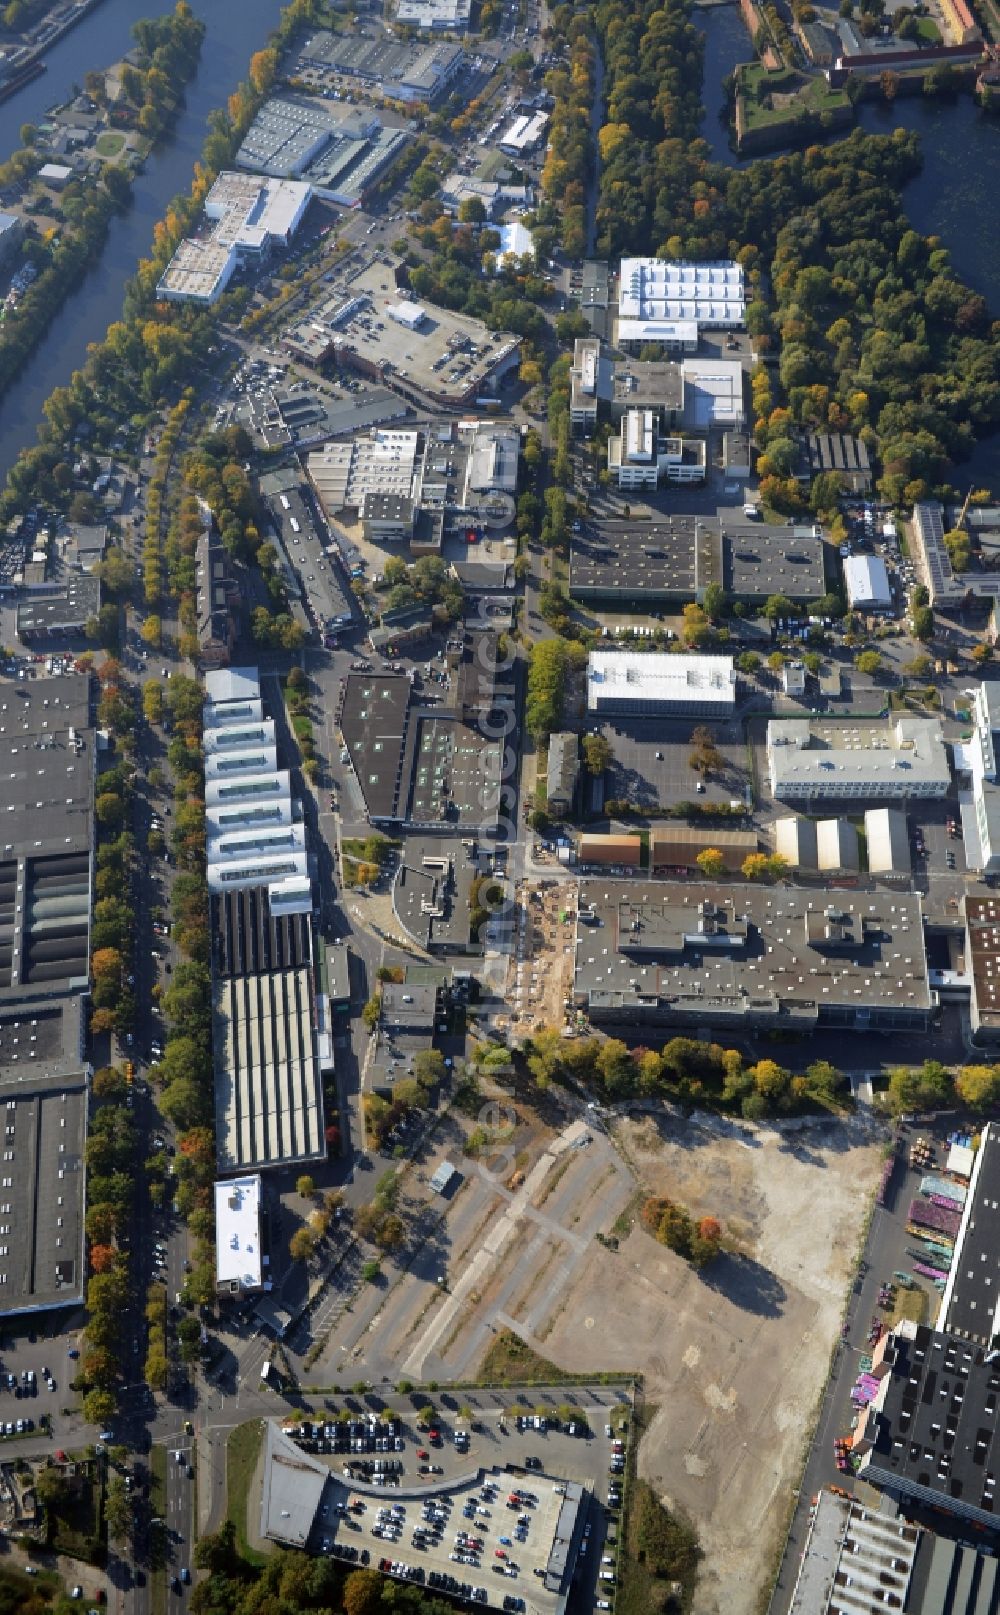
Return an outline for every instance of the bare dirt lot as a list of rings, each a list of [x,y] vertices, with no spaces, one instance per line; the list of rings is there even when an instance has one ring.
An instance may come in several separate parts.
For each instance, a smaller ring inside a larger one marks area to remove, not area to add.
[[[669,1507],[683,1511],[697,1528],[704,1554],[694,1604],[696,1615],[751,1615],[773,1568],[842,1313],[881,1160],[878,1138],[865,1117],[755,1128],[712,1116],[638,1115],[606,1123],[551,1100],[544,1118],[521,1100],[506,1096],[487,1102],[481,1116],[446,1119],[418,1165],[414,1195],[428,1197],[420,1247],[404,1273],[388,1260],[382,1286],[367,1286],[334,1321],[315,1372],[318,1385],[358,1379],[447,1383],[471,1380],[504,1330],[564,1372],[638,1371],[655,1414],[639,1450],[639,1470]],[[637,1220],[642,1201],[649,1194],[670,1196],[696,1216],[718,1217],[731,1250],[700,1273],[653,1239]],[[461,1187],[444,1203],[430,1195],[425,1179],[445,1155],[460,1166]],[[463,1138],[474,1122],[495,1129],[497,1143],[474,1158],[463,1152]]]
[[[695,1215],[715,1215],[740,1248],[699,1274],[635,1225],[615,1253],[597,1243],[545,1339],[545,1354],[566,1370],[634,1368],[644,1372],[647,1399],[659,1409],[640,1450],[639,1469],[670,1506],[682,1509],[697,1526],[704,1554],[695,1601],[696,1615],[740,1615],[755,1608],[781,1538],[812,1415],[823,1384],[881,1155],[864,1120],[796,1125],[794,1131],[754,1130],[714,1118],[637,1118],[616,1123],[619,1144],[647,1190],[679,1200]]]

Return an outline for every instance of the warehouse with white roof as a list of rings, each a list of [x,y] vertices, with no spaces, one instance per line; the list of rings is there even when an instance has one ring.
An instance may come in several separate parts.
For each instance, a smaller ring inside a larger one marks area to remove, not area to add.
[[[853,555],[844,560],[843,570],[849,605],[853,609],[872,611],[892,610],[893,599],[886,566],[882,557],[869,555]]]
[[[588,710],[595,714],[661,717],[688,716],[727,718],[735,708],[736,676],[732,657],[611,651],[594,651],[588,659]]]
[[[696,349],[700,330],[732,330],[743,328],[746,304],[743,266],[733,261],[698,263],[652,258],[626,258],[620,264],[617,339],[619,346],[657,342],[689,352]]]

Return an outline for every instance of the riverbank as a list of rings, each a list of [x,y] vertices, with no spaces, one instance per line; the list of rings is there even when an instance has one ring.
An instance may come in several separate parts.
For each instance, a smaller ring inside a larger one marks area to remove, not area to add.
[[[80,24],[102,0],[78,0],[73,5],[56,8],[51,24],[43,20],[28,36],[31,42],[12,51],[8,59],[13,69],[13,73],[0,84],[0,102],[8,100],[27,84],[47,70],[43,55]]]
[[[152,141],[168,132],[180,107],[184,86],[196,69],[204,28],[184,3],[171,15],[135,28],[152,28],[151,49],[141,55],[139,65],[119,63],[88,76],[91,92],[52,112],[44,125],[0,169],[0,185],[22,241],[6,295],[0,305],[0,397],[16,381],[88,266],[99,262],[114,214],[130,205],[132,193],[131,163],[142,164]],[[153,67],[153,49],[171,63],[166,88],[160,88],[164,73]],[[95,158],[102,164],[97,178],[92,172]]]

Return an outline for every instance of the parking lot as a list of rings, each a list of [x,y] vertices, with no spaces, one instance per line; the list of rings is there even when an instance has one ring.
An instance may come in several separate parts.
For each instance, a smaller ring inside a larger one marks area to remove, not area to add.
[[[746,748],[733,725],[711,725],[711,732],[724,761],[723,771],[703,776],[690,767],[691,737],[698,721],[694,719],[649,722],[618,717],[605,721],[601,730],[612,748],[615,758],[608,772],[606,795],[607,800],[627,800],[639,808],[666,807],[682,801],[728,802],[736,797],[742,801],[747,785]]]
[[[330,1453],[331,1481],[322,1498],[310,1542],[315,1550],[508,1610],[553,1608],[563,1576],[573,1581],[583,1607],[608,1608],[613,1600],[616,1538],[630,1411],[620,1392],[610,1388],[527,1387],[497,1392],[469,1392],[470,1405],[457,1415],[451,1394],[433,1398],[442,1406],[431,1421],[416,1418],[425,1393],[391,1397],[380,1412],[284,1427],[309,1452]],[[394,1456],[357,1456],[344,1448],[386,1444]],[[383,1485],[376,1491],[373,1470],[378,1463]]]

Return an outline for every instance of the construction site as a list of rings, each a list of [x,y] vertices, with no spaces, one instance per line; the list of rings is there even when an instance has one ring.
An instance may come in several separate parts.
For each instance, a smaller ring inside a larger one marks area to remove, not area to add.
[[[555,1028],[562,1026],[572,999],[578,890],[576,882],[541,878],[524,880],[516,894],[513,945],[509,959],[506,1001],[512,1006],[510,1019],[519,1036],[526,1036],[544,1027]]]

